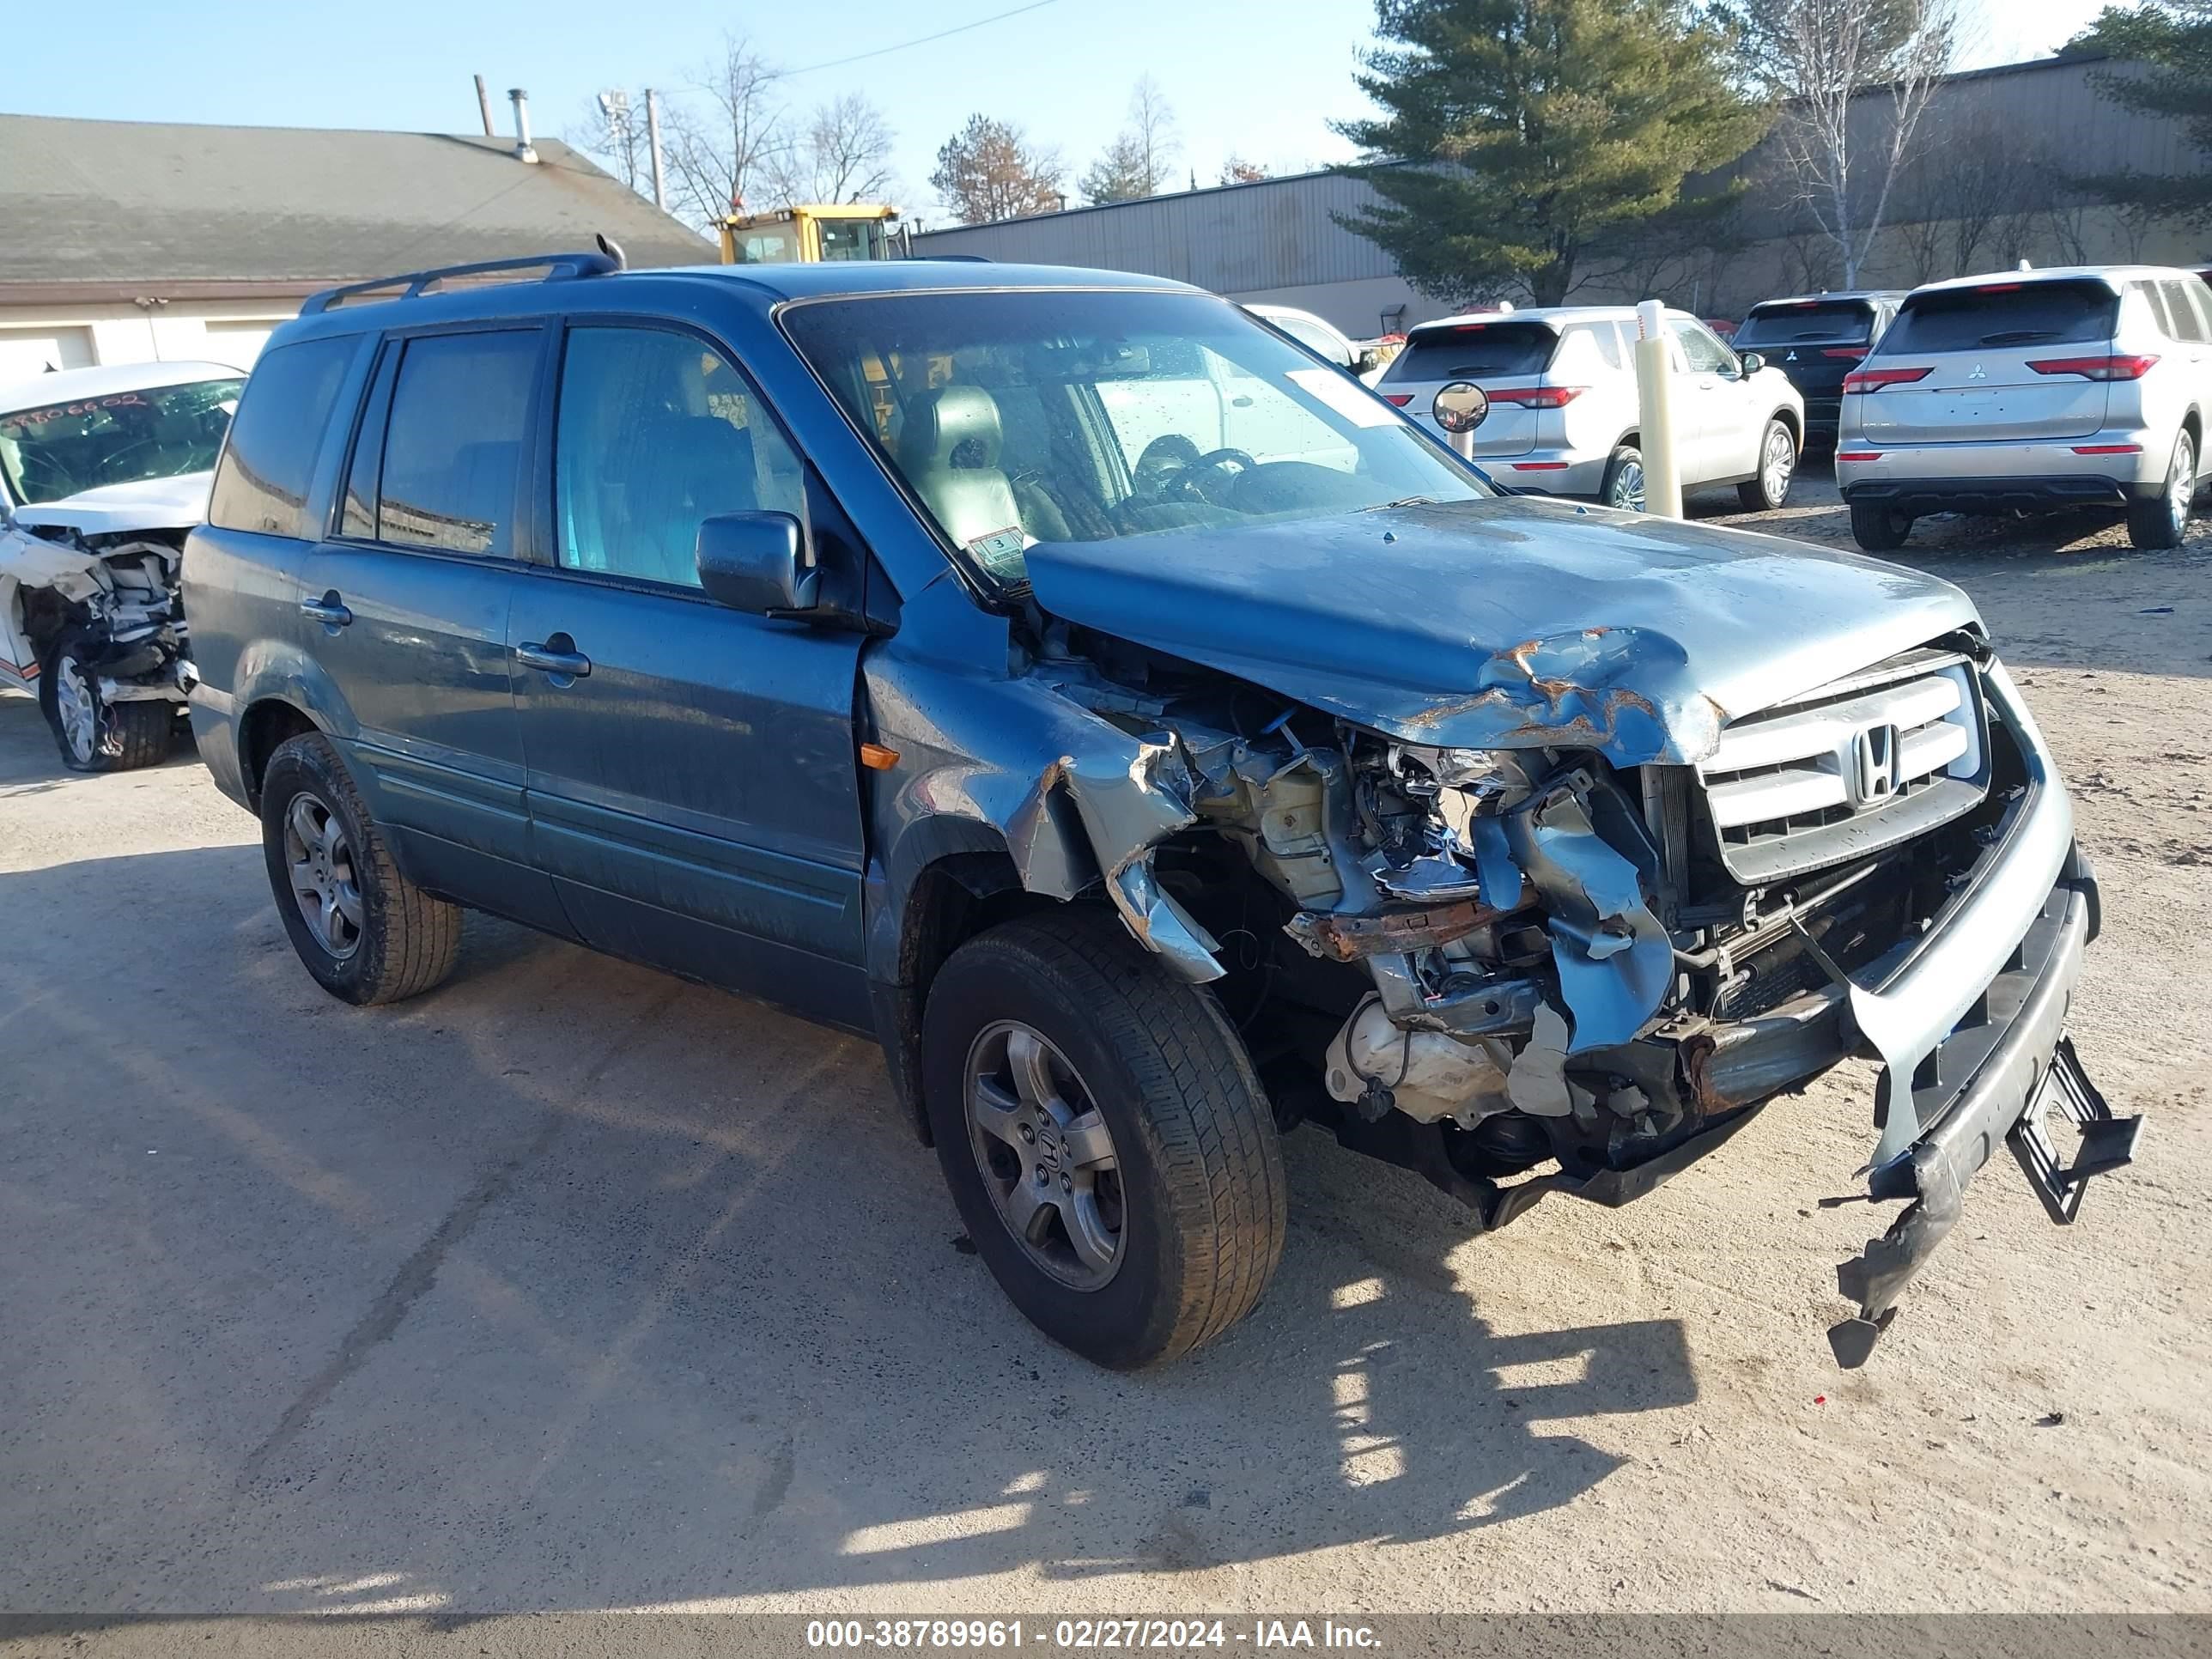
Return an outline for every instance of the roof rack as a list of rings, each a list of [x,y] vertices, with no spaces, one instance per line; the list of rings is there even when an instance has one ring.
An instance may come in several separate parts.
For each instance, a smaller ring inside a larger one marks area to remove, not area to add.
[[[595,252],[555,253],[468,263],[401,274],[331,288],[312,295],[301,307],[301,315],[319,314],[352,297],[404,286],[404,292],[395,297],[407,300],[419,296],[433,284],[451,279],[498,272],[544,268],[547,283],[608,275],[625,268],[619,253]]]

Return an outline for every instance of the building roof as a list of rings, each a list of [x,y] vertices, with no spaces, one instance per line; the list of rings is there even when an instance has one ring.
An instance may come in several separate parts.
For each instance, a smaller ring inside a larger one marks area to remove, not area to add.
[[[0,295],[57,300],[289,292],[401,270],[589,246],[600,232],[621,244],[634,266],[688,264],[713,257],[712,244],[556,140],[537,139],[538,164],[518,161],[510,139],[428,133],[180,125],[0,114]]]

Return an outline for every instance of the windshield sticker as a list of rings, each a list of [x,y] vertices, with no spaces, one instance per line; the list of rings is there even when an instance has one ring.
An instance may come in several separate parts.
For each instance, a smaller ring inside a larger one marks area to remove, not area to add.
[[[1022,564],[1022,556],[1030,539],[1018,526],[1002,528],[972,538],[964,544],[967,551],[994,575],[1018,573]]]
[[[1334,368],[1314,368],[1286,370],[1287,380],[1359,427],[1376,428],[1397,425],[1401,418],[1396,411]]]

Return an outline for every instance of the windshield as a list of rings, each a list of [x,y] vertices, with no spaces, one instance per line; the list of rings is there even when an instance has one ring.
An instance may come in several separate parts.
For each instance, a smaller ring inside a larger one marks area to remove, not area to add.
[[[798,304],[781,313],[788,335],[952,545],[1000,583],[1023,580],[1024,549],[1038,541],[1101,541],[1158,532],[1319,517],[1415,499],[1457,501],[1491,494],[1476,475],[1426,439],[1384,402],[1223,301],[1195,294],[1060,291],[902,294]]]
[[[1733,343],[1739,349],[1807,343],[1865,343],[1870,338],[1875,307],[1864,301],[1834,302],[1793,302],[1755,308],[1736,333]]]
[[[212,468],[245,382],[240,377],[114,392],[0,412],[0,472],[14,501],[28,504],[58,500],[97,487],[167,477]]]

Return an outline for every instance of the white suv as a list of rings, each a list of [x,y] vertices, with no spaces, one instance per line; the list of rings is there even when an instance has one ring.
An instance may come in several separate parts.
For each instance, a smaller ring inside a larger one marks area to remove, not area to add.
[[[2088,505],[2124,506],[2131,544],[2139,548],[2170,548],[2181,542],[2197,489],[2212,396],[2212,289],[2188,270],[2131,266],[2056,269],[1957,279],[1914,289],[1871,355],[1844,380],[1836,472],[1859,545],[1877,552],[1901,545],[1917,517],[1940,512],[1992,514]]]
[[[1472,380],[1489,395],[1490,411],[1474,434],[1474,459],[1501,483],[1519,492],[1589,497],[1618,507],[1642,510],[1645,498],[1638,391],[1632,349],[1638,329],[1632,307],[1542,307],[1458,317],[1419,325],[1376,384],[1380,393],[1434,430],[1431,405],[1436,391],[1453,380]],[[1802,396],[1784,374],[1753,352],[1740,356],[1694,316],[1667,311],[1674,382],[1675,447],[1683,488],[1736,483],[1746,511],[1777,507],[1785,501],[1805,430]]]

